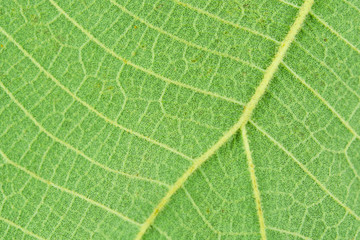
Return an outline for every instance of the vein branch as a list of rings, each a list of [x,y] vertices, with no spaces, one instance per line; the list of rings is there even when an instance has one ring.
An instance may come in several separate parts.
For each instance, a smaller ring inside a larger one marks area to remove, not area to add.
[[[279,48],[273,60],[267,69],[261,82],[256,89],[254,94],[244,108],[244,110],[239,120],[211,147],[203,154],[199,157],[195,159],[193,165],[175,182],[153,211],[142,225],[135,239],[140,240],[151,225],[159,213],[166,205],[170,200],[170,199],[195,171],[207,160],[216,153],[219,148],[223,145],[241,128],[246,125],[258,103],[263,96],[270,82],[278,68],[292,42],[294,41],[295,37],[301,28],[306,17],[309,13],[314,2],[314,0],[306,0],[300,9],[296,18],[288,33]]]
[[[256,179],[255,170],[255,165],[254,165],[251,153],[249,142],[248,140],[246,127],[245,125],[241,128],[243,143],[244,143],[244,147],[247,159],[248,167],[250,174],[253,192],[259,221],[261,238],[262,240],[266,240],[267,239],[266,234],[266,229],[261,202],[260,192],[258,188],[257,177]]]
[[[237,28],[248,32],[261,37],[269,41],[279,44],[280,42],[272,37],[264,34],[257,31],[235,23],[222,18],[205,10],[199,8],[194,6],[187,3],[185,3],[179,0],[171,0],[178,4],[193,11],[197,12],[206,16],[210,18],[214,19],[227,25],[229,25],[235,28]]]
[[[306,240],[311,240],[311,238],[304,236],[298,233],[293,232],[282,229],[276,228],[275,227],[271,227],[267,226],[266,228],[270,230],[279,232],[285,234],[290,235]]]

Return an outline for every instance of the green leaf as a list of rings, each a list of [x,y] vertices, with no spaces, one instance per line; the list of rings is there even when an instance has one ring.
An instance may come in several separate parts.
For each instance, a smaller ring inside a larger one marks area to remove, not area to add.
[[[3,0],[0,6],[0,239],[298,239],[360,239],[360,0],[232,0],[226,1],[206,0],[91,0]]]

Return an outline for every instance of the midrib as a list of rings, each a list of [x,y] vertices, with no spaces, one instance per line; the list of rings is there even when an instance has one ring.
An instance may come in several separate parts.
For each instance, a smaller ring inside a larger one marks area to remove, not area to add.
[[[268,86],[284,57],[291,44],[294,40],[302,25],[310,11],[315,0],[306,0],[303,5],[302,5],[294,22],[286,36],[282,42],[273,60],[265,72],[262,81],[256,89],[254,94],[244,108],[243,113],[240,118],[215,144],[199,157],[195,159],[193,165],[172,185],[167,193],[160,201],[148,218],[142,225],[135,239],[136,240],[140,240],[154,221],[160,211],[164,208],[171,198],[183,185],[190,176],[224,144],[241,128],[246,125],[258,103],[265,93]],[[265,231],[265,225],[260,223],[260,232]],[[263,222],[263,220],[259,215],[259,223]],[[262,239],[266,239],[266,235],[262,235]],[[254,192],[259,190],[253,189]]]

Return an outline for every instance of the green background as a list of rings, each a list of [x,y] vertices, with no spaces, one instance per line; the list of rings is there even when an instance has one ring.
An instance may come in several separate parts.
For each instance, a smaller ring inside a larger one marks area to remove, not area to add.
[[[62,0],[1,0],[0,8],[0,239],[134,239],[140,228],[173,183],[239,119],[245,105],[250,99],[295,19],[302,0],[260,0],[183,0],[179,1],[161,0],[91,0],[78,1]],[[247,130],[258,183],[268,239],[360,239],[360,0],[316,0],[311,11],[248,123]],[[259,222],[246,158],[240,132],[225,144],[192,175],[159,214],[143,239],[260,239]]]

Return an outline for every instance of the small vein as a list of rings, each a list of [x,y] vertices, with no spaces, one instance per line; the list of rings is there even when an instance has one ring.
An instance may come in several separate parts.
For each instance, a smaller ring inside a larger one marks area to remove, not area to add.
[[[207,16],[218,21],[234,27],[251,33],[255,35],[260,36],[263,38],[273,42],[277,44],[279,44],[281,43],[277,40],[267,35],[261,33],[254,30],[240,25],[230,21],[224,19],[211,13],[204,10],[191,5],[187,3],[182,2],[178,0],[172,0],[182,6],[199,13]]]
[[[287,5],[292,7],[295,8],[299,9],[300,7],[292,3],[290,3],[286,1],[282,0],[277,0],[280,2]]]
[[[83,195],[58,185],[48,180],[44,179],[36,174],[30,171],[24,167],[9,159],[1,149],[0,150],[0,155],[4,158],[6,162],[10,164],[16,168],[26,173],[33,178],[36,179],[61,191],[77,197],[91,204],[101,208],[107,211],[108,212],[113,214],[128,222],[138,226],[142,225],[141,224],[130,218],[117,211],[110,208]]]
[[[182,187],[182,188],[196,211],[203,221],[208,227],[211,231],[217,234],[222,234],[222,233],[215,229],[212,225],[205,217],[202,213],[201,211],[190,194],[185,188],[186,187]]]
[[[265,93],[266,89],[278,68],[292,42],[294,41],[295,37],[301,28],[315,0],[306,0],[299,11],[297,16],[287,35],[281,44],[272,62],[267,69],[261,82],[256,89],[254,94],[244,108],[244,110],[239,120],[211,147],[199,157],[194,160],[193,165],[188,168],[183,175],[179,177],[177,181],[172,185],[164,197],[163,197],[150,215],[142,225],[135,239],[140,240],[151,225],[159,213],[166,205],[177,190],[182,187],[189,177],[207,160],[216,153],[218,149],[226,143],[242,126],[246,125],[250,118],[254,109]]]
[[[28,230],[13,222],[7,219],[2,217],[1,215],[0,217],[0,221],[2,221],[20,230],[26,234],[40,240],[44,240],[46,239]]]
[[[157,226],[153,225],[154,229],[155,229],[163,236],[168,240],[171,240],[172,239],[167,233],[163,231],[159,228]]]
[[[99,112],[93,107],[84,101],[74,94],[67,88],[63,85],[49,72],[28,53],[20,44],[16,42],[14,38],[9,34],[0,26],[0,32],[3,34],[21,50],[25,56],[29,58],[38,68],[58,86],[73,98],[94,113],[99,117],[103,119],[108,123],[117,127],[124,131],[136,136],[141,139],[145,140],[155,145],[159,146],[184,158],[190,161],[194,160],[190,157],[165,144],[161,143],[157,141],[132,130],[121,125],[105,116]]]
[[[360,13],[360,9],[352,3],[347,0],[341,0],[344,2]]]
[[[318,92],[314,89],[303,79],[292,69],[284,62],[281,64],[297,79],[309,90],[329,109],[341,122],[350,132],[352,134],[357,138],[360,139],[360,137],[357,133],[343,117],[326,101]]]
[[[355,51],[360,54],[360,50],[354,45],[339,33],[332,27],[326,22],[314,13],[312,11],[311,15],[317,19],[320,23],[328,29],[335,35],[339,38],[349,46]]]
[[[133,179],[155,183],[161,186],[169,187],[169,185],[157,180],[147,178],[139,176],[129,174],[121,171],[115,170],[96,161],[92,159],[84,153],[78,149],[74,148],[73,146],[66,142],[60,139],[48,131],[37,121],[33,115],[26,110],[26,109],[13,95],[3,84],[0,80],[0,86],[10,98],[25,114],[39,129],[52,139],[57,142],[63,145],[69,149],[70,149],[90,162],[109,172],[110,172],[124,176]]]
[[[135,19],[141,22],[150,28],[151,28],[163,34],[168,36],[173,39],[184,44],[213,54],[219,56],[231,59],[233,60],[252,67],[262,72],[266,71],[262,68],[247,61],[237,57],[228,54],[213,50],[207,48],[186,40],[168,32],[163,29],[152,24],[148,22],[144,19],[138,16],[130,11],[126,8],[115,1],[114,0],[110,0],[110,2]]]
[[[273,227],[271,227],[267,226],[266,228],[270,230],[276,231],[282,233],[290,235],[301,238],[305,240],[311,240],[311,238],[305,236],[298,233],[293,232],[286,230],[281,229]]]
[[[245,235],[249,235],[256,234],[258,233],[246,232],[222,232],[216,229],[206,218],[203,214],[193,198],[192,198],[191,194],[187,191],[185,187],[182,187],[183,190],[193,206],[193,207],[206,225],[210,228],[210,230],[217,234],[222,235],[236,236]]]
[[[350,159],[349,155],[348,154],[348,150],[351,145],[356,138],[355,136],[347,145],[344,150],[345,157],[349,165],[353,172],[357,179],[358,178],[360,181],[360,176],[358,172],[359,170],[356,169],[354,165]]]
[[[241,128],[244,147],[244,149],[246,154],[248,166],[248,169],[250,173],[251,180],[254,197],[254,198],[256,205],[258,218],[259,222],[261,237],[262,240],[266,240],[267,239],[266,234],[266,229],[261,202],[261,198],[259,189],[255,172],[255,165],[254,165],[252,157],[249,143],[247,135],[246,127],[245,125]]]
[[[195,87],[187,84],[170,79],[143,67],[136,64],[120,56],[112,50],[110,49],[88,31],[84,28],[64,11],[59,5],[52,0],[48,1],[75,26],[85,34],[90,40],[94,42],[102,48],[109,54],[114,57],[122,61],[123,63],[128,65],[143,72],[153,76],[167,83],[170,83],[177,86],[189,89],[195,92],[221,99],[226,101],[240,105],[244,105],[242,103],[234,99],[201,89]]]
[[[297,45],[312,58],[330,71],[338,80],[344,84],[345,88],[353,94],[359,99],[360,99],[360,95],[347,84],[345,80],[341,79],[339,75],[336,73],[334,69],[327,65],[327,63],[317,57],[313,54],[300,43],[299,42],[295,42],[296,46]]]
[[[275,139],[268,133],[255,123],[254,121],[250,120],[250,123],[255,127],[274,144],[283,151],[301,168],[321,189],[337,203],[342,207],[357,220],[360,221],[360,217],[355,212],[342,202],[324,186],[307,168],[289,151],[280,143]]]

